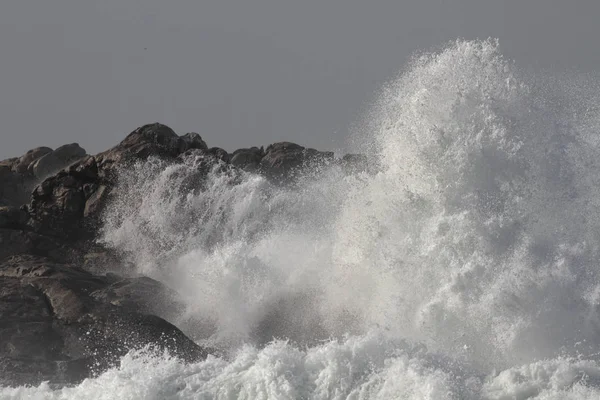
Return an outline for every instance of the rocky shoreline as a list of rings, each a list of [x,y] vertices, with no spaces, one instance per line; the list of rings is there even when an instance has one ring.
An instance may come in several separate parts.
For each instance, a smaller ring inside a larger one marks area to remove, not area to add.
[[[167,126],[156,123],[139,127],[115,147],[94,156],[89,155],[77,144],[69,144],[53,150],[45,147],[36,148],[19,157],[0,161],[0,386],[36,385],[43,381],[61,385],[76,383],[109,367],[130,350],[148,345],[166,350],[187,361],[201,360],[213,351],[197,345],[176,327],[165,319],[179,308],[176,294],[159,282],[144,276],[133,276],[120,257],[96,242],[103,210],[109,203],[118,178],[117,170],[131,163],[155,156],[176,163],[184,156],[195,154],[205,158],[207,164],[259,173],[280,185],[293,181],[294,174],[306,167],[337,165],[353,170],[369,168],[363,155],[349,155],[336,159],[333,153],[319,151],[288,142],[275,143],[265,148],[238,149],[231,154],[220,148],[209,148],[197,132],[178,136]],[[108,263],[115,272],[106,273]]]

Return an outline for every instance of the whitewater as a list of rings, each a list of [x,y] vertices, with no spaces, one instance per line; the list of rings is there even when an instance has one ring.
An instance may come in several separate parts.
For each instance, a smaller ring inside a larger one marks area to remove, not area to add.
[[[350,173],[337,165],[314,167],[288,186],[275,185],[259,175],[217,166],[206,175],[203,157],[191,156],[178,165],[152,159],[121,171],[118,193],[105,215],[100,241],[124,256],[134,272],[152,277],[179,292],[185,308],[167,318],[199,344],[217,350],[202,362],[190,364],[149,348],[129,352],[116,367],[74,387],[0,387],[0,399],[553,399],[600,399],[600,91],[595,78],[524,71],[501,55],[497,41],[458,41],[436,52],[417,55],[394,81],[383,88],[352,142],[372,160],[368,170]]]

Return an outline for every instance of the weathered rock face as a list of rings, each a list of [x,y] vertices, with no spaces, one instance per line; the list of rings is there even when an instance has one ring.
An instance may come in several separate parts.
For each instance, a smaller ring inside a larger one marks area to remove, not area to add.
[[[95,222],[91,219],[84,225],[84,216],[93,217],[95,212],[99,212],[101,208],[100,201],[107,195],[103,182],[98,173],[98,166],[94,157],[89,156],[48,178],[36,187],[32,194],[32,198],[28,210],[31,218],[30,224],[35,231],[52,236],[57,236],[68,239],[89,239],[96,227]]]
[[[16,256],[0,262],[0,384],[5,385],[38,384],[45,379],[55,383],[75,383],[96,372],[101,372],[129,350],[151,344],[159,348],[164,348],[188,361],[201,359],[206,356],[206,351],[196,345],[175,327],[160,317],[145,313],[159,311],[145,300],[144,290],[166,295],[170,291],[159,283],[148,278],[137,279],[121,279],[115,276],[95,276],[72,265],[56,263],[45,258],[32,256]]]

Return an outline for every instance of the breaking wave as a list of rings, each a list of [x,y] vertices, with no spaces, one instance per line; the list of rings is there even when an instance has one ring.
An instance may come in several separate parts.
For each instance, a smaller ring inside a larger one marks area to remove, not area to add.
[[[159,280],[178,291],[186,308],[181,314],[166,316],[199,343],[220,349],[224,354],[196,364],[185,364],[169,356],[148,351],[133,352],[122,359],[120,366],[76,387],[53,390],[49,387],[1,389],[0,398],[70,398],[411,399],[595,399],[600,397],[600,135],[599,95],[594,82],[524,73],[500,55],[496,41],[456,41],[439,52],[416,57],[398,79],[384,88],[366,123],[368,150],[377,171],[349,173],[336,166],[308,172],[292,185],[278,187],[259,175],[231,170],[192,156],[175,165],[154,159],[122,172],[117,198],[106,215],[102,241],[130,259],[138,272]]]

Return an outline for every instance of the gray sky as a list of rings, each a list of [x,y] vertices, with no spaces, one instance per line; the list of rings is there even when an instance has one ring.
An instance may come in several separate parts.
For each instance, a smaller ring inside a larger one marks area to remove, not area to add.
[[[161,0],[3,0],[0,9],[0,159],[20,155],[30,148],[42,145],[53,147],[76,141],[93,154],[112,146],[139,125],[157,121],[169,125],[180,134],[198,131],[210,145],[231,149],[286,140],[324,149],[342,148],[348,129],[384,82],[394,76],[415,50],[431,48],[458,37],[475,38],[499,37],[504,53],[522,65],[548,69],[600,70],[600,0],[414,0],[410,1],[304,0]]]

